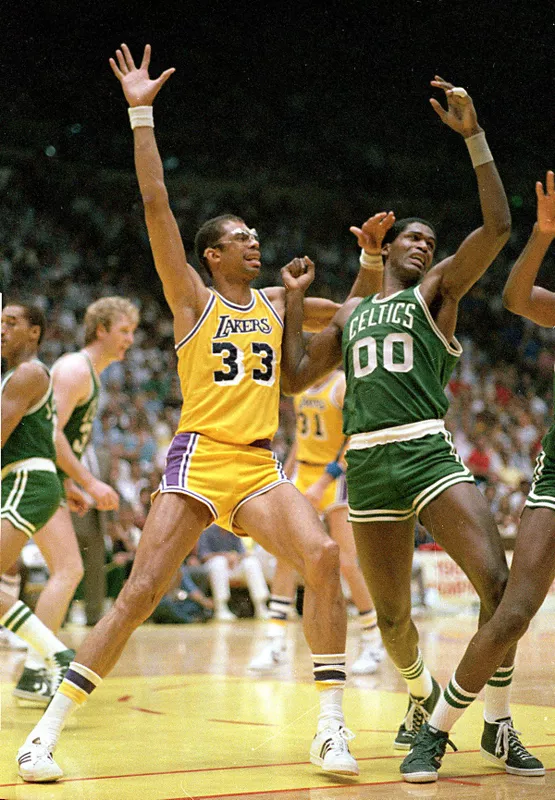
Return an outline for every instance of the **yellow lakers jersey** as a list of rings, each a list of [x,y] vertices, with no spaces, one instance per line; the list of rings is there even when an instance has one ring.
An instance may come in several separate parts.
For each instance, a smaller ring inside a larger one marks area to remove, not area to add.
[[[345,376],[342,372],[336,371],[323,382],[317,384],[294,398],[294,404],[297,422],[296,431],[296,440],[297,446],[296,459],[305,463],[324,465],[336,458],[344,440],[342,429],[342,409],[340,401],[344,391]],[[340,400],[335,399],[338,394]]]
[[[183,404],[177,432],[197,432],[220,442],[241,445],[250,444],[258,440],[272,438],[278,426],[281,350],[283,323],[263,291],[251,290],[251,302],[243,307],[224,299],[215,289],[210,289],[210,298],[198,322],[186,337],[176,345],[179,376],[183,398]]]

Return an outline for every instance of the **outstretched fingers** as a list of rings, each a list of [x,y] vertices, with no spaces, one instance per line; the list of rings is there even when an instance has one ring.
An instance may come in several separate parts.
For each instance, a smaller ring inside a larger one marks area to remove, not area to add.
[[[144,49],[143,58],[139,69],[144,69],[148,71],[149,63],[150,65],[151,52],[151,48],[150,44],[146,44]]]
[[[546,193],[551,196],[555,195],[555,173],[553,170],[549,170],[546,175]]]
[[[164,71],[159,77],[156,81],[156,82],[159,86],[160,87],[168,80],[175,71],[175,68],[172,67]]]
[[[121,48],[125,61],[128,71],[131,71],[136,69],[134,61],[132,56],[128,47],[125,43],[122,43]]]

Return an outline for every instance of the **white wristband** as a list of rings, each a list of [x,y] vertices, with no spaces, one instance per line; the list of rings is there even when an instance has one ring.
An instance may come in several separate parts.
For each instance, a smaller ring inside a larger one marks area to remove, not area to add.
[[[483,131],[465,139],[466,144],[470,155],[473,167],[475,168],[483,164],[493,161],[493,157],[486,140],[485,134]]]
[[[362,250],[360,256],[360,262],[361,268],[370,270],[379,271],[383,271],[384,267],[383,260],[381,254],[369,254],[364,250]]]
[[[136,107],[129,107],[128,110],[129,117],[132,129],[139,127],[154,127],[153,114],[153,106],[138,106]]]

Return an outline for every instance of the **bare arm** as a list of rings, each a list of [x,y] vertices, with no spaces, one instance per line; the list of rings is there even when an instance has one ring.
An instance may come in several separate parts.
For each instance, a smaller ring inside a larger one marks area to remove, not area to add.
[[[482,216],[482,225],[471,233],[463,242],[455,254],[434,267],[422,284],[422,292],[428,303],[432,298],[426,295],[426,288],[432,285],[439,290],[442,296],[458,301],[482,275],[495,258],[509,238],[511,225],[510,213],[505,191],[494,162],[492,160],[475,167]],[[463,136],[465,140],[484,132],[478,122],[473,103],[468,94],[460,95],[453,92],[454,86],[438,77],[431,84],[444,90],[448,101],[447,112],[434,98],[430,102],[444,123]]]
[[[3,448],[9,438],[28,410],[32,408],[44,395],[48,389],[49,381],[46,371],[37,363],[25,362],[18,366],[6,384],[2,392],[1,415],[1,444]]]
[[[58,422],[55,439],[57,464],[69,477],[84,488],[94,499],[99,510],[112,510],[118,508],[119,498],[113,488],[96,478],[82,463],[74,453],[68,440],[64,433],[64,429],[75,408],[86,400],[92,389],[92,380],[88,366],[81,354],[71,354],[59,360],[52,370],[54,398],[56,403]]]
[[[514,313],[525,317],[542,326],[551,327],[555,326],[555,293],[534,284],[541,264],[555,236],[555,177],[553,171],[548,171],[546,178],[546,189],[545,194],[541,182],[536,183],[537,205],[537,220],[532,233],[524,249],[511,270],[503,294],[503,302],[506,308]]]
[[[209,298],[209,292],[196,271],[188,264],[180,233],[174,216],[170,208],[167,190],[164,181],[163,168],[152,127],[134,127],[135,166],[145,212],[145,217],[152,251],[157,272],[162,282],[164,293],[173,315],[175,337],[178,342],[189,333],[201,314]],[[141,66],[136,68],[128,47],[123,43],[122,49],[116,51],[118,64],[110,58],[111,68],[120,82],[130,107],[151,106],[160,89],[173,73],[174,69],[167,69],[157,80],[150,80],[148,72],[150,57],[150,45],[146,45]]]
[[[353,307],[361,301],[357,298],[349,301],[339,309],[331,323],[320,333],[313,336],[305,347],[302,334],[303,296],[314,277],[314,264],[305,257],[306,272],[294,278],[290,270],[297,260],[281,270],[286,289],[285,303],[286,304],[282,364],[282,386],[284,393],[297,394],[313,384],[339,365],[342,359],[341,340],[343,323],[347,308]]]

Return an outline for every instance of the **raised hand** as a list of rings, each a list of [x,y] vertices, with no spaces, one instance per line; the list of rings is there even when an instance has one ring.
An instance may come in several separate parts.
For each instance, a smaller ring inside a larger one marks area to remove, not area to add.
[[[549,235],[555,237],[555,173],[551,170],[546,173],[546,187],[545,194],[541,181],[536,182],[537,208],[537,225],[540,233]]]
[[[306,256],[302,258],[295,258],[284,267],[282,268],[281,273],[282,279],[286,290],[295,290],[305,292],[314,279],[315,273],[315,266],[311,259]]]
[[[467,138],[482,131],[477,119],[476,112],[471,98],[465,90],[457,87],[436,75],[432,81],[431,85],[444,91],[448,105],[447,111],[435,98],[430,98],[430,103],[442,121],[456,132]]]
[[[167,69],[155,80],[150,79],[148,71],[151,53],[151,47],[148,43],[145,47],[143,57],[140,67],[136,67],[133,58],[127,45],[122,43],[121,49],[116,50],[117,64],[113,57],[109,59],[110,65],[115,75],[121,83],[125,97],[131,107],[151,105],[159,91],[175,70],[174,68]]]
[[[391,212],[379,212],[371,217],[359,228],[353,226],[348,229],[357,237],[358,245],[370,255],[380,254],[383,240],[387,231],[391,228],[395,221],[395,214]]]

